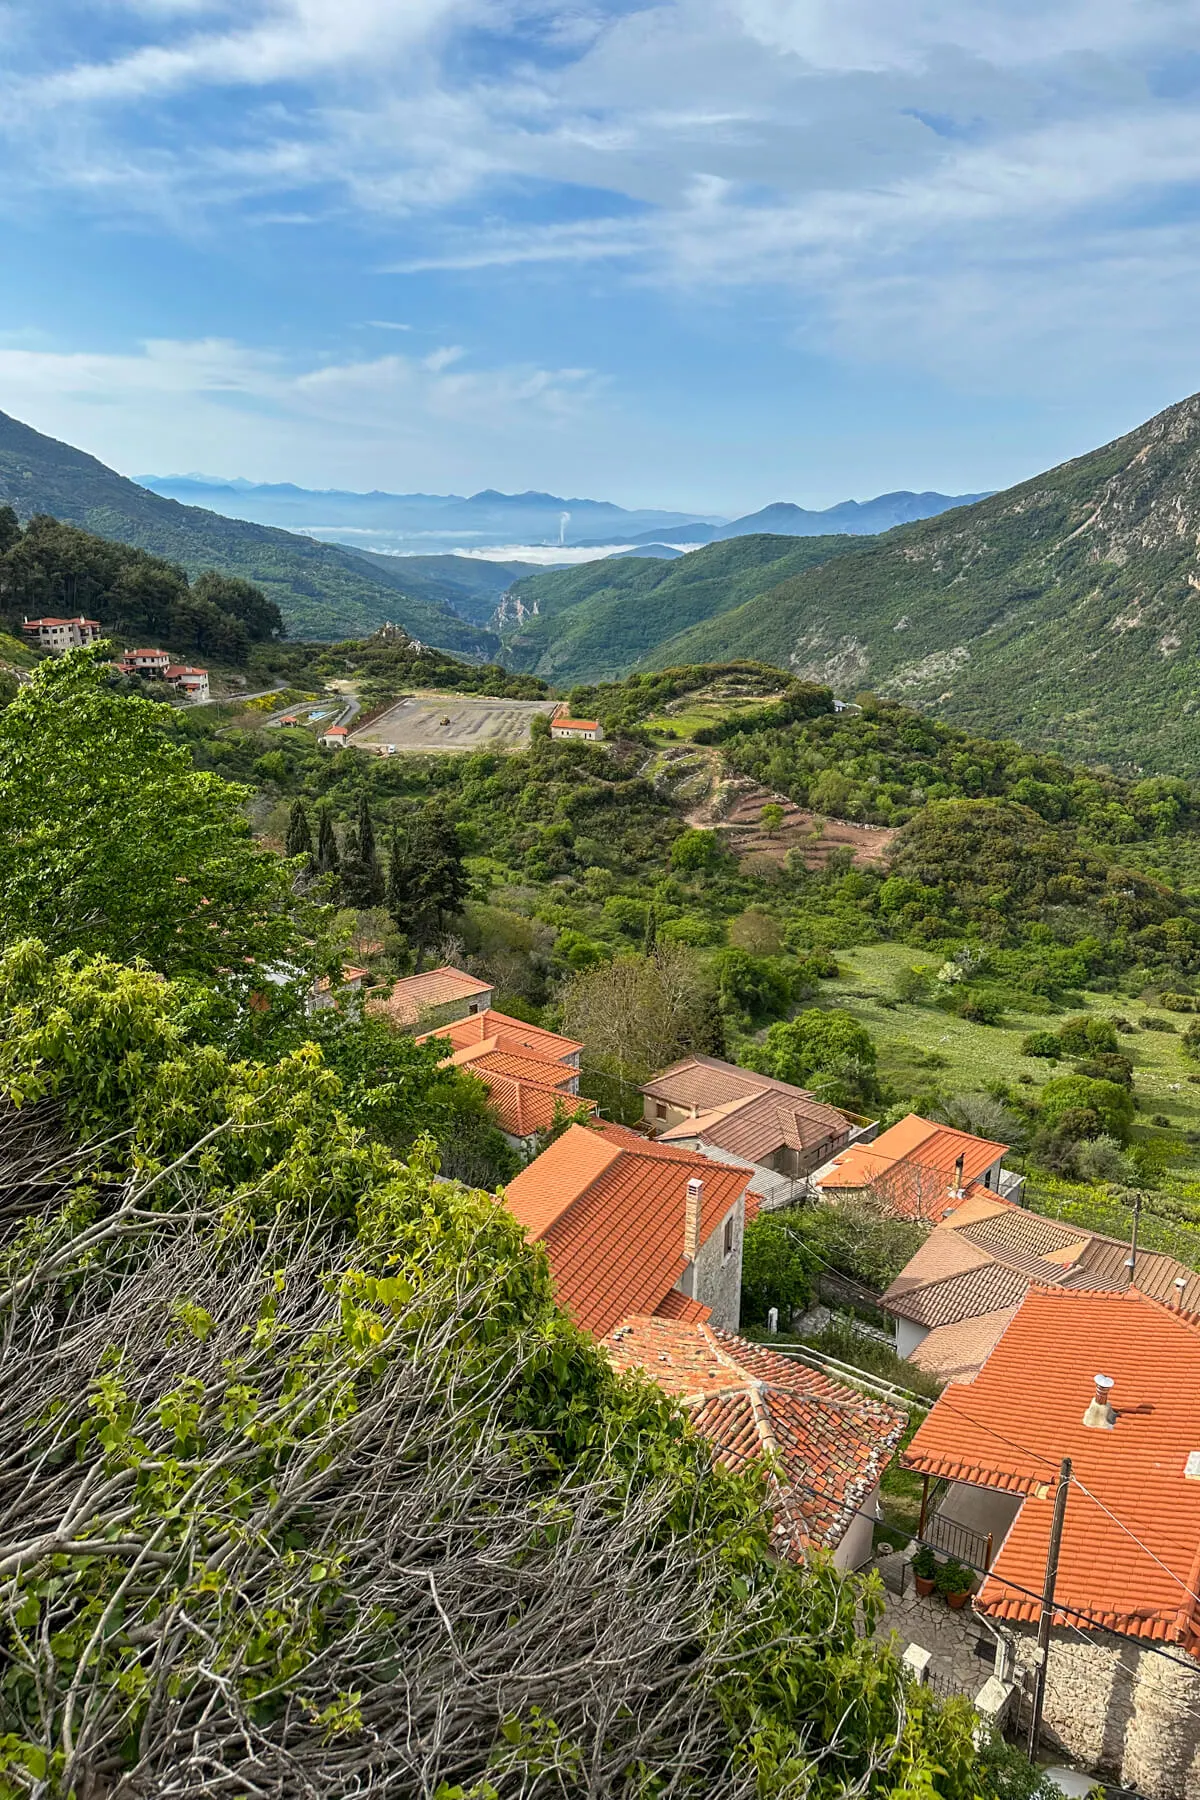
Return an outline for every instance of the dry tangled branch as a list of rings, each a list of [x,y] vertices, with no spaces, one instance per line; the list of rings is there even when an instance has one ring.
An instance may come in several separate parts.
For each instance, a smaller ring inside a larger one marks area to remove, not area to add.
[[[0,1593],[6,1653],[0,1725],[30,1746],[28,1792],[100,1796],[423,1794],[487,1778],[501,1794],[631,1791],[652,1770],[669,1793],[704,1771],[709,1792],[739,1794],[714,1689],[737,1637],[708,1629],[719,1578],[713,1555],[663,1524],[672,1493],[649,1484],[634,1500],[602,1482],[548,1482],[535,1441],[515,1442],[505,1409],[522,1369],[519,1348],[486,1365],[460,1299],[362,1275],[355,1256],[278,1225],[221,1243],[196,1212],[148,1213],[133,1191],[0,1298],[4,1324],[0,1410]]]

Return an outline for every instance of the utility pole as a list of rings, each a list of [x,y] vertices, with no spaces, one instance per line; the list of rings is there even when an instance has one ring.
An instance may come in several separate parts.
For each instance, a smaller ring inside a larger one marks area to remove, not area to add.
[[[1126,1261],[1130,1286],[1134,1285],[1137,1261],[1140,1214],[1143,1196],[1141,1190],[1136,1190],[1133,1205],[1133,1219],[1132,1238],[1130,1254]]]
[[[1072,1477],[1071,1458],[1064,1458],[1061,1464],[1047,1552],[1037,1643],[1038,1659],[1035,1674],[1035,1687],[1028,1743],[1028,1755],[1031,1762],[1035,1760],[1039,1748],[1047,1675],[1048,1659],[1058,1565],[1068,1491]]]

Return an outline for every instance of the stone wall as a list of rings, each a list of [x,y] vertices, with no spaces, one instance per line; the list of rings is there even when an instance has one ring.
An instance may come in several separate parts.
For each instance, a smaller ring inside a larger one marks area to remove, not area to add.
[[[1128,1639],[1093,1630],[1081,1635],[1071,1629],[1055,1629],[1051,1635],[1044,1715],[1045,1727],[1073,1757],[1106,1776],[1139,1789],[1153,1800],[1192,1800],[1200,1791],[1200,1667],[1177,1646],[1160,1646],[1188,1666],[1182,1667]],[[1030,1682],[1036,1644],[1036,1626],[1024,1625],[1006,1628],[1015,1646],[1017,1670]]]
[[[739,1327],[745,1210],[744,1199],[739,1198],[732,1210],[734,1221],[734,1243],[731,1255],[724,1255],[724,1221],[716,1227],[702,1245],[695,1264],[686,1271],[679,1284],[682,1290],[711,1309],[711,1324],[735,1332]]]

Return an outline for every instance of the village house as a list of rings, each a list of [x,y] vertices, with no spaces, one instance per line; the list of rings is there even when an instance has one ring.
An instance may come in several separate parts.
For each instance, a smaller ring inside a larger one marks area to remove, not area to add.
[[[972,1382],[1010,1322],[1032,1283],[1121,1293],[1132,1287],[1154,1299],[1200,1311],[1200,1275],[1165,1254],[1133,1249],[1129,1243],[1006,1204],[994,1196],[976,1193],[931,1233],[879,1300],[880,1309],[893,1319],[897,1353],[944,1382]]]
[[[603,729],[598,721],[578,719],[566,717],[556,717],[551,720],[551,736],[556,739],[600,742],[604,737]]]
[[[307,1009],[309,1013],[332,1009],[343,1005],[348,997],[355,996],[361,997],[368,978],[368,970],[354,965],[343,965],[340,972],[340,978],[336,983],[328,976],[320,977],[314,982]]]
[[[712,1057],[694,1054],[672,1065],[643,1086],[644,1119],[660,1142],[673,1143],[754,1166],[752,1187],[767,1208],[783,1205],[795,1198],[801,1179],[850,1143],[871,1138],[876,1129],[874,1123],[848,1115],[796,1087]]]
[[[398,1028],[407,1029],[421,1024],[427,1031],[488,1011],[494,992],[493,984],[448,965],[395,981],[388,996],[371,1001],[371,1010]]]
[[[32,620],[24,619],[22,631],[37,639],[38,648],[52,654],[59,654],[72,648],[89,645],[99,639],[102,633],[101,622],[79,616],[72,618],[46,617]]]
[[[706,1322],[640,1315],[626,1318],[603,1341],[614,1367],[648,1377],[686,1409],[694,1426],[713,1444],[719,1462],[734,1469],[769,1458],[775,1550],[799,1562],[816,1550],[829,1551],[838,1569],[856,1568],[869,1560],[881,1478],[907,1425],[906,1414],[845,1386],[801,1362],[756,1345]]]
[[[533,1152],[537,1137],[566,1117],[596,1112],[596,1102],[579,1096],[581,1043],[488,1009],[423,1034],[418,1040],[422,1044],[439,1040],[446,1045],[446,1061],[479,1077],[488,1089],[489,1102],[510,1145],[526,1157]]]
[[[736,1330],[739,1320],[748,1173],[690,1152],[651,1143],[624,1127],[607,1124],[588,1127],[573,1123],[508,1185],[503,1200],[530,1238],[545,1245],[558,1302],[580,1327],[603,1339],[626,1317],[653,1315]]]
[[[129,649],[123,653],[118,665],[120,672],[127,675],[139,675],[146,678],[165,678],[172,661],[168,652],[153,648]]]
[[[870,1142],[854,1143],[814,1171],[812,1185],[823,1199],[835,1201],[849,1194],[866,1195],[887,1215],[934,1226],[953,1214],[969,1198],[982,1195],[1018,1204],[1024,1188],[1023,1177],[1002,1167],[1008,1146],[911,1114]]]
[[[901,1459],[924,1480],[920,1534],[987,1572],[972,1604],[999,1645],[996,1674],[1029,1693],[1061,1462],[1071,1459],[1045,1679],[1045,1727],[1071,1756],[1156,1800],[1191,1800],[1200,1786],[1200,1319],[1132,1289],[1117,1293],[1032,1286],[973,1383],[953,1386],[935,1404]]]
[[[348,728],[343,725],[334,725],[329,727],[318,736],[318,744],[323,747],[333,749],[342,749],[346,747],[348,736]]]
[[[208,671],[200,666],[169,664],[163,677],[181,696],[191,702],[207,701],[211,695]]]

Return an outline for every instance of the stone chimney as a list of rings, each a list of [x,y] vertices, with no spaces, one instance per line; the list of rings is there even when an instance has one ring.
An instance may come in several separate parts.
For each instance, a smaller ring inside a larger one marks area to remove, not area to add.
[[[1095,1391],[1092,1399],[1083,1416],[1082,1423],[1086,1428],[1098,1430],[1113,1430],[1116,1420],[1116,1414],[1110,1403],[1109,1397],[1114,1384],[1113,1378],[1098,1373],[1095,1378]]]
[[[701,1240],[701,1219],[703,1188],[703,1179],[692,1177],[687,1182],[685,1205],[684,1254],[689,1263],[694,1263],[698,1257]]]

